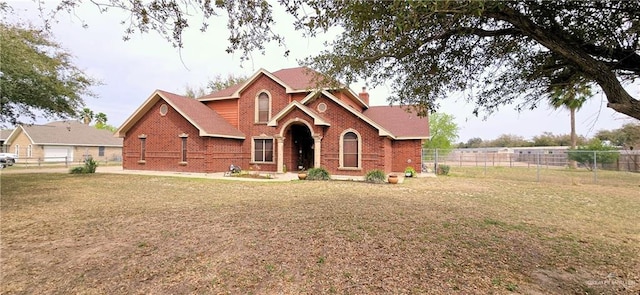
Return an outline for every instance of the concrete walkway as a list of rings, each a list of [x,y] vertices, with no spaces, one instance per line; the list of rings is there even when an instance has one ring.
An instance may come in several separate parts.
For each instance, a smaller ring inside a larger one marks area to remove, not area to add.
[[[269,182],[276,181],[287,181],[298,180],[298,173],[274,173],[270,174],[272,178],[271,179],[261,178],[237,177],[225,176],[225,172],[207,173],[185,172],[159,171],[135,170],[125,170],[120,166],[106,166],[96,168],[96,173],[126,174],[145,175],[170,176],[179,177],[197,178],[216,179],[221,179],[235,181],[265,181]],[[261,173],[261,175],[265,177],[268,173]]]
[[[125,170],[120,166],[98,166],[95,173],[118,174],[147,175],[166,176],[194,178],[217,179],[235,181],[256,181],[260,182],[289,181],[298,180],[298,176],[297,172],[277,173],[271,173],[272,179],[241,177],[235,177],[225,176],[224,172],[208,173],[182,172],[160,171],[134,170]],[[69,173],[70,168],[66,167],[11,167],[0,170],[0,175],[5,174],[43,173]],[[346,180],[363,181],[365,176],[332,175],[331,178],[338,180]],[[403,173],[392,173],[398,175],[399,183],[403,183],[405,178]],[[431,173],[419,173],[418,178],[436,176]],[[268,175],[264,171],[261,175]]]

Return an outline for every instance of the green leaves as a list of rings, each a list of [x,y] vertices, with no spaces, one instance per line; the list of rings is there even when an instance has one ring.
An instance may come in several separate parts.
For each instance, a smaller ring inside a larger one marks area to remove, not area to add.
[[[590,170],[594,169],[596,164],[614,163],[619,157],[619,153],[615,147],[602,143],[599,139],[595,138],[586,146],[581,146],[574,150],[569,150],[567,153],[569,159],[580,163]]]
[[[459,129],[457,125],[454,121],[454,116],[444,113],[434,113],[429,116],[429,126],[431,138],[425,142],[424,147],[428,149],[440,149],[447,150],[452,148],[455,141],[458,137],[458,133]]]
[[[1,65],[0,86],[0,125],[14,125],[22,123],[26,119],[33,121],[39,116],[47,118],[64,118],[75,117],[78,111],[84,104],[82,95],[92,95],[88,88],[98,83],[87,76],[72,63],[71,55],[65,51],[44,32],[30,27],[24,28],[17,25],[0,24],[0,43],[2,47],[0,54]]]
[[[390,103],[418,105],[423,109],[437,110],[439,101],[449,98],[451,92],[463,92],[467,101],[476,104],[475,113],[490,113],[507,104],[514,104],[517,110],[535,109],[552,92],[553,87],[576,77],[583,77],[587,83],[598,84],[609,101],[608,107],[640,120],[640,100],[631,96],[621,84],[625,81],[632,81],[640,76],[640,1],[469,1],[333,0],[277,0],[284,10],[295,18],[292,26],[310,38],[336,27],[343,31],[320,55],[303,60],[306,65],[348,84],[359,79],[366,79],[370,87],[389,83],[394,94],[388,98]],[[105,0],[105,4],[95,4],[102,8],[116,7],[132,13],[125,33],[158,31],[176,46],[182,47],[182,31],[189,27],[188,16],[192,8],[204,12],[202,30],[206,29],[210,17],[225,14],[229,36],[228,53],[240,51],[242,60],[248,60],[251,53],[257,51],[265,54],[266,43],[274,42],[284,47],[284,36],[272,28],[276,19],[272,5],[276,0],[212,1],[175,0],[144,2],[138,1]],[[69,10],[81,1],[63,1],[54,12]],[[284,55],[296,49],[285,48]]]

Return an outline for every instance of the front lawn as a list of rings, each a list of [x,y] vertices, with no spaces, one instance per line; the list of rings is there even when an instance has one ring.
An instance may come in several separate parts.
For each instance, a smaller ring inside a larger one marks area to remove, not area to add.
[[[614,185],[582,183],[550,183],[498,179],[488,175],[473,175],[452,170],[451,177],[406,179],[403,185],[378,185],[359,182],[334,181],[250,182],[132,175],[6,174],[1,176],[1,289],[1,294],[86,293],[108,294],[211,293],[254,294],[410,294],[438,293],[483,294],[495,293],[552,294],[638,294],[640,288],[640,177],[633,176]]]

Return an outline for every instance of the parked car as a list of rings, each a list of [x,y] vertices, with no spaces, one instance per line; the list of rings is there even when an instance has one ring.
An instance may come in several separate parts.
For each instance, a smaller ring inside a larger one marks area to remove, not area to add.
[[[4,168],[7,166],[13,166],[17,157],[17,155],[12,153],[0,153],[0,168]]]

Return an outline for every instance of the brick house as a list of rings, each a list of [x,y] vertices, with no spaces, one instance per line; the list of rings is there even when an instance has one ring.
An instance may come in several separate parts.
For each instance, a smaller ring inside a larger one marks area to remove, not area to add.
[[[16,154],[18,163],[63,162],[81,162],[89,156],[98,161],[120,161],[122,154],[122,139],[114,137],[112,131],[96,129],[95,127],[83,124],[77,121],[57,121],[42,125],[18,125],[16,129],[12,130],[3,143],[3,150]]]
[[[409,165],[420,171],[422,142],[429,137],[428,119],[416,115],[399,106],[369,106],[369,94],[364,90],[359,95],[347,88],[317,88],[315,82],[317,73],[305,67],[298,67],[271,72],[261,69],[243,83],[195,99],[157,90],[130,116],[116,132],[116,136],[123,138],[123,169],[192,172],[226,172],[231,164],[262,171],[277,172],[292,171],[320,166],[337,175],[362,175],[373,169],[381,169],[388,173],[402,171]]]

